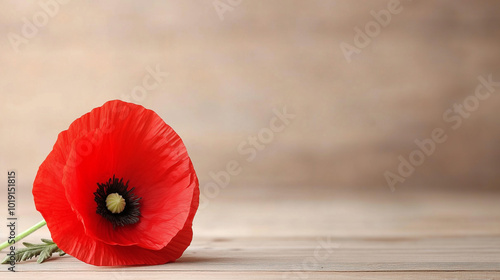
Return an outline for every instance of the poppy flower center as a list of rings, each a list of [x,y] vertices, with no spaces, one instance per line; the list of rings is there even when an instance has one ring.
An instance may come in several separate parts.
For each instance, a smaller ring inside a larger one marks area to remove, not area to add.
[[[122,196],[117,193],[113,193],[109,195],[108,195],[106,199],[106,205],[108,210],[115,214],[120,213],[124,210],[126,204],[125,200]]]
[[[100,215],[112,223],[113,227],[120,226],[138,223],[140,219],[140,208],[139,199],[133,192],[134,188],[129,189],[128,186],[129,182],[124,183],[123,178],[119,179],[114,176],[104,183],[97,183],[98,188],[94,194],[95,198],[94,199],[97,205],[96,213]]]

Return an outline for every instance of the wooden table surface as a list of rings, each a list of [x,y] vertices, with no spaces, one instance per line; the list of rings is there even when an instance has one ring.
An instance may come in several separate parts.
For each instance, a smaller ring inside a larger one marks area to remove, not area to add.
[[[210,200],[208,206],[200,210],[195,219],[195,236],[192,244],[177,262],[155,266],[117,267],[97,267],[85,264],[70,256],[56,257],[42,264],[30,261],[17,264],[16,268],[20,273],[7,273],[7,265],[0,271],[0,278],[35,279],[209,279],[500,279],[500,193],[488,192],[478,193],[407,190],[370,192],[359,191],[341,192],[320,188],[287,189],[283,188],[228,188],[215,198]],[[26,207],[20,215],[21,227],[25,228],[40,218]],[[24,240],[34,242],[50,235],[46,226]]]

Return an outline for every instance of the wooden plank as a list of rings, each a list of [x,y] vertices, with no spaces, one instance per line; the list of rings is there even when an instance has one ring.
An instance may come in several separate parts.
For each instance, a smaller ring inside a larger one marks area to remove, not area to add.
[[[421,192],[399,190],[393,194],[387,189],[377,192],[361,192],[357,191],[349,193],[323,189],[311,191],[291,189],[286,191],[282,187],[262,188],[229,187],[220,192],[220,195],[212,199],[206,208],[200,209],[194,220],[194,233],[196,238],[238,238],[242,237],[285,238],[295,238],[317,236],[329,236],[337,238],[407,238],[485,236],[500,236],[500,192],[480,193],[427,191]],[[18,216],[18,231],[22,231],[42,219],[30,201],[20,205]],[[35,242],[38,237],[49,237],[50,233],[45,227],[28,240]],[[0,220],[6,221],[5,213],[0,213]]]
[[[200,210],[194,222],[195,235],[206,237],[294,237],[327,236],[343,238],[355,237],[362,238],[398,238],[482,236],[500,236],[500,193],[442,192],[437,191],[399,190],[393,193],[385,189],[378,192],[341,192],[331,189],[309,188],[287,190],[281,187],[265,188],[255,188],[229,187],[220,192],[219,196],[211,200],[207,208]]]
[[[256,238],[212,240],[196,240],[193,244],[177,262],[158,266],[140,266],[113,268],[97,267],[85,264],[72,257],[57,257],[41,265],[31,261],[16,265],[19,271],[97,271],[101,270],[133,272],[146,271],[311,271],[339,272],[344,271],[500,271],[500,237],[437,238],[429,239],[377,240],[335,239],[327,237],[303,239],[280,239],[274,238],[264,239]]]
[[[116,279],[145,278],[154,279],[167,277],[189,279],[295,279],[330,279],[334,277],[346,279],[496,279],[500,270],[500,194],[436,193],[389,193],[367,194],[363,193],[337,194],[333,200],[324,198],[332,195],[313,193],[291,194],[288,198],[278,199],[273,195],[259,198],[250,194],[245,202],[234,195],[246,193],[239,189],[232,193],[223,193],[212,201],[210,207],[201,210],[195,221],[195,237],[191,246],[177,262],[158,266],[108,267],[97,267],[85,264],[70,256],[57,257],[43,264],[38,264],[33,261],[17,264],[18,276],[60,277],[87,278],[89,273],[97,278],[113,275]],[[41,217],[21,208],[19,221],[22,229],[38,221]],[[31,236],[25,241],[33,242],[50,235],[46,227]],[[10,277],[5,266],[0,271],[0,278]]]
[[[260,280],[275,279],[308,279],[329,280],[333,279],[340,280],[385,280],[390,279],[407,280],[487,280],[500,279],[500,272],[390,272],[299,272],[295,273],[281,272],[268,272],[266,271],[257,273],[248,271],[240,272],[236,274],[233,272],[215,272],[193,271],[180,272],[174,271],[151,271],[129,272],[98,272],[94,271],[76,272],[71,272],[57,271],[55,272],[29,272],[12,274],[6,279],[14,279],[18,280],[29,279],[72,279],[81,280],[95,279],[118,280],[141,279],[155,280],[172,279],[176,280],[180,279],[187,280],[239,280],[256,279]]]

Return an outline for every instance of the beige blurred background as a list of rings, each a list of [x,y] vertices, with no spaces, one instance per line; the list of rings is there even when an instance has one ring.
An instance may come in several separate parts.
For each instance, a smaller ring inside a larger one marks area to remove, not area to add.
[[[17,169],[26,204],[30,199],[30,188],[38,167],[50,151],[60,131],[65,130],[74,119],[109,100],[126,98],[154,110],[181,135],[193,160],[203,189],[213,180],[209,173],[224,170],[228,162],[236,160],[243,170],[231,179],[230,186],[270,188],[282,186],[297,190],[308,189],[370,190],[391,191],[384,176],[385,171],[397,172],[400,155],[406,158],[417,148],[413,141],[430,137],[434,128],[442,128],[448,137],[409,177],[395,186],[395,191],[433,189],[456,190],[500,190],[500,129],[500,87],[486,100],[480,101],[477,109],[455,131],[443,118],[443,113],[473,94],[479,84],[478,77],[492,75],[493,81],[500,81],[500,3],[495,1],[401,1],[400,10],[378,34],[348,62],[340,47],[343,42],[354,45],[355,29],[374,21],[371,11],[386,9],[390,1],[136,1],[72,1],[55,5],[51,1],[3,1],[0,5],[0,135],[1,170]],[[296,117],[249,161],[237,148],[241,145],[249,149],[248,138],[268,128],[276,110],[285,109]],[[155,67],[162,73],[159,81],[139,96],[137,88]],[[40,25],[35,32],[24,26],[35,21]],[[28,30],[29,39],[23,35],[23,28]],[[39,2],[53,5],[45,8]]]

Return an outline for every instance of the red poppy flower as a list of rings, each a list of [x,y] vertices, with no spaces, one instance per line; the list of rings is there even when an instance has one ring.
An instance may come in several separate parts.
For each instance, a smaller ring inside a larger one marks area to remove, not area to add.
[[[61,250],[87,263],[95,265],[122,265],[161,264],[177,260],[190,244],[192,237],[192,222],[199,203],[198,179],[181,138],[154,112],[138,105],[115,100],[110,101],[75,120],[66,131],[61,132],[52,150],[40,167],[34,182],[33,191],[36,208],[43,216],[51,233],[52,238]]]

